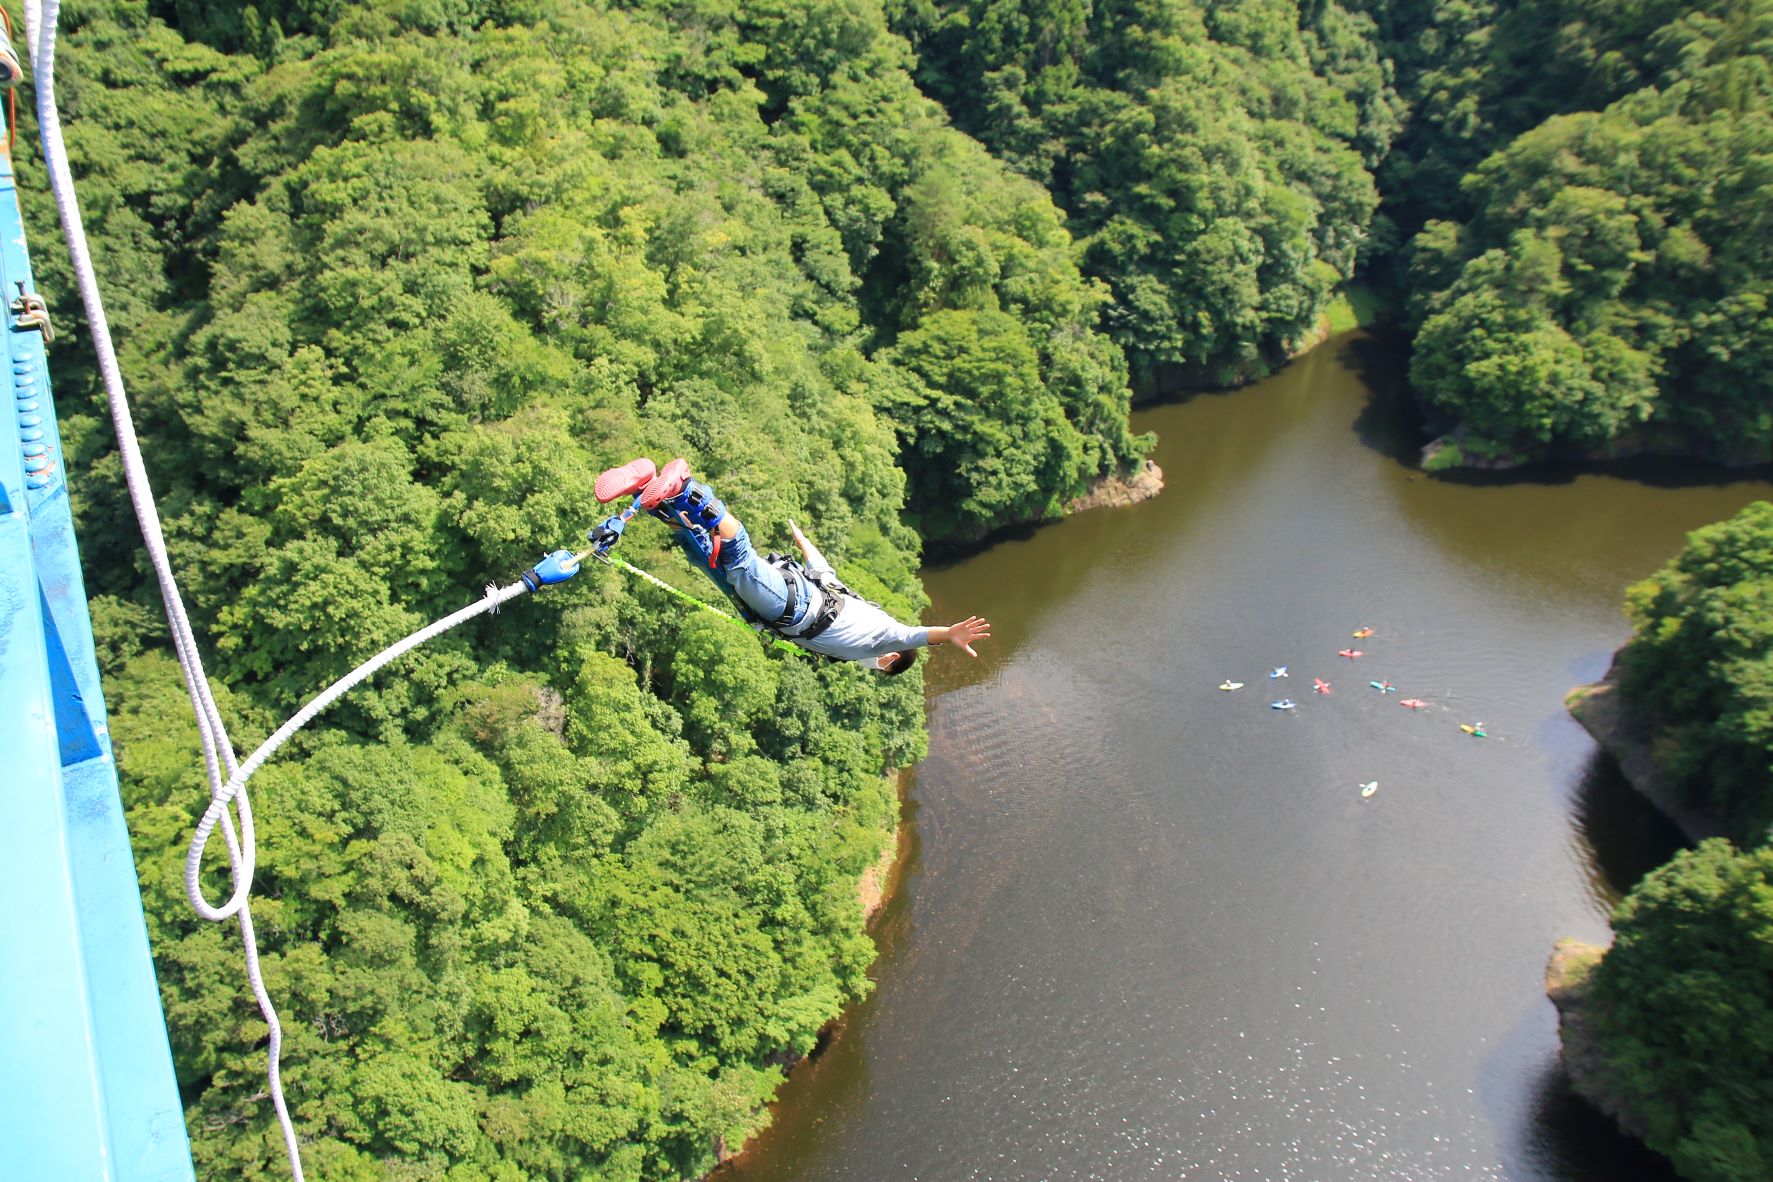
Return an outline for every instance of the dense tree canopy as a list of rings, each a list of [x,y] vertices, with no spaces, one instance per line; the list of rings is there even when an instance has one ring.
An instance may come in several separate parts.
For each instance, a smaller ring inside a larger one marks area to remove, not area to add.
[[[245,745],[362,658],[583,534],[596,471],[635,454],[686,455],[770,546],[798,516],[861,592],[908,616],[924,603],[914,572],[923,542],[971,544],[1000,526],[1054,516],[1093,480],[1137,465],[1151,441],[1128,433],[1129,385],[1242,380],[1276,363],[1318,329],[1327,298],[1364,263],[1393,277],[1409,308],[1418,386],[1476,447],[1608,446],[1636,431],[1763,455],[1773,436],[1767,400],[1771,0],[1525,0],[1173,2],[1146,0],[257,0],[83,0],[63,7],[58,77],[81,196],[176,562],[235,736]],[[754,1130],[785,1063],[868,984],[855,878],[883,847],[896,810],[883,775],[923,752],[919,684],[774,656],[732,626],[596,569],[424,649],[355,694],[261,776],[261,937],[289,1029],[288,1076],[314,1173],[331,1178],[677,1178],[700,1173]],[[95,376],[76,330],[52,354],[96,625],[162,988],[201,1173],[252,1178],[276,1172],[280,1149],[259,1087],[258,1025],[224,934],[189,917],[174,873],[203,779],[153,593],[140,565]],[[1632,660],[1686,780],[1753,835],[1768,824],[1762,519],[1749,516],[1713,534],[1632,598],[1642,629]],[[656,527],[642,522],[623,544],[633,559],[701,590]],[[60,253],[39,248],[35,264],[61,325],[81,317]],[[21,198],[40,247],[55,215],[23,152]]]
[[[1773,3],[1760,0],[1633,4],[1610,0],[1560,0],[1541,4],[1449,5],[1435,10],[1438,32],[1459,35],[1453,57],[1416,76],[1422,115],[1437,105],[1445,116],[1421,143],[1404,142],[1390,175],[1419,183],[1396,208],[1399,219],[1422,228],[1409,247],[1405,272],[1415,336],[1412,378],[1422,393],[1477,446],[1533,452],[1560,445],[1590,452],[1617,445],[1697,450],[1760,462],[1773,455],[1773,418],[1766,377],[1773,354],[1767,219],[1773,203],[1765,162],[1773,137]]]
[[[1082,264],[1112,290],[1104,321],[1149,382],[1165,371],[1213,382],[1258,375],[1313,331],[1333,289],[1352,274],[1379,196],[1368,168],[1383,156],[1399,125],[1400,108],[1369,17],[1334,3],[1197,4],[1115,0],[899,0],[894,19],[919,48],[919,79],[967,129],[1023,173],[1048,185],[1077,228]]]
[[[591,478],[632,454],[686,455],[770,544],[797,515],[860,591],[915,616],[920,525],[938,539],[1052,514],[1091,479],[1135,463],[1147,443],[1128,436],[1126,362],[1095,324],[1105,294],[1077,270],[1064,222],[1045,194],[958,133],[912,83],[906,49],[871,6],[618,6],[551,0],[535,5],[82,5],[64,9],[59,74],[81,189],[175,557],[237,740],[249,746],[291,708],[368,655],[578,537],[597,517]],[[289,1031],[284,1063],[311,1170],[320,1178],[681,1178],[703,1172],[756,1128],[782,1071],[869,982],[856,880],[883,848],[897,810],[885,773],[922,754],[919,682],[772,656],[745,632],[601,569],[434,643],[361,689],[257,779],[262,850],[257,908],[268,979]],[[227,936],[188,915],[175,871],[203,777],[148,583],[137,566],[93,376],[77,346],[55,356],[120,763],[198,1169],[204,1176],[276,1176],[282,1151],[263,1092],[259,1026]],[[630,556],[681,582],[698,578],[645,522],[624,543]],[[44,249],[39,264],[65,325],[80,318],[62,262]],[[26,188],[33,226],[54,224],[40,186]]]
[[[1723,840],[1713,840],[1681,855],[1643,880],[1614,915],[1615,942],[1593,973],[1589,1006],[1608,1089],[1641,1125],[1645,1142],[1672,1160],[1682,1177],[1699,1182],[1757,1182],[1773,1174],[1773,999],[1766,984],[1773,975],[1773,846],[1740,853]]]
[[[1622,656],[1623,690],[1653,720],[1658,761],[1669,771],[1676,788],[1695,804],[1723,818],[1733,838],[1749,846],[1773,839],[1773,505],[1759,501],[1728,521],[1693,532],[1684,551],[1658,573],[1630,589],[1627,608],[1637,630]]]

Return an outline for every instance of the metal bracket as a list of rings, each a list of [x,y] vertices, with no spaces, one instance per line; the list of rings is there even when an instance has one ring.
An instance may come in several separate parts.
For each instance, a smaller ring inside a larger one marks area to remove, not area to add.
[[[46,345],[54,340],[54,334],[46,304],[42,297],[36,292],[27,292],[23,281],[15,281],[19,294],[9,305],[15,318],[12,326],[13,332],[40,330]]]

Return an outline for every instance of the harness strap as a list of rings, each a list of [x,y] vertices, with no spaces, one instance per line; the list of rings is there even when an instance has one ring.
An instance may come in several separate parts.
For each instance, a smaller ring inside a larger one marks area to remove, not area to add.
[[[824,572],[812,572],[793,559],[772,553],[766,560],[782,575],[788,591],[784,610],[776,619],[765,624],[768,630],[784,639],[802,641],[813,639],[828,629],[842,611],[846,588]],[[811,586],[819,587],[822,596],[817,611],[801,630],[792,633],[788,629],[800,591],[803,587],[810,603]]]
[[[787,627],[793,615],[797,600],[802,587],[803,581],[792,567],[782,563],[777,563],[773,554],[771,560],[783,577],[786,587],[785,605],[781,613],[773,620],[768,623],[770,628],[779,632]]]
[[[842,612],[846,597],[842,594],[821,586],[822,599],[818,613],[810,625],[790,638],[799,641],[811,640],[826,631],[835,621]]]

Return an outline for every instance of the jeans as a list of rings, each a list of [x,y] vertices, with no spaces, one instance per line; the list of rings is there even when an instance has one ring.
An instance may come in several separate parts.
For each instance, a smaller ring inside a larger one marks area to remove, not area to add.
[[[679,544],[694,565],[710,576],[725,591],[734,595],[766,623],[775,621],[788,605],[789,588],[781,572],[756,554],[746,529],[741,525],[735,536],[722,541],[717,570],[709,567],[706,543],[695,531],[681,529],[674,531]],[[794,609],[785,626],[793,629],[803,623],[810,601],[810,592],[803,581],[795,598]]]

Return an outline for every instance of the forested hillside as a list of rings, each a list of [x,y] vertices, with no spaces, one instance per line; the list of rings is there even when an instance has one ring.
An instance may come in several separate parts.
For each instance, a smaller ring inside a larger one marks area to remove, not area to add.
[[[1415,337],[1414,379],[1469,456],[1649,443],[1764,458],[1773,430],[1766,392],[1772,0],[1528,0],[1170,2],[1154,0],[368,0],[77,0],[64,7],[57,73],[81,195],[176,562],[236,739],[247,746],[357,661],[584,534],[596,472],[633,455],[687,456],[770,546],[799,518],[862,593],[915,615],[923,545],[972,545],[1003,525],[1051,518],[1093,481],[1137,466],[1151,442],[1128,433],[1129,388],[1242,381],[1279,363],[1319,332],[1328,300],[1359,273],[1394,294]],[[423,649],[354,695],[256,780],[263,848],[257,909],[271,989],[287,1017],[289,1087],[316,1177],[673,1179],[701,1173],[754,1129],[786,1063],[869,984],[855,879],[883,848],[897,808],[885,776],[924,750],[919,684],[769,654],[745,633],[601,567]],[[200,1174],[275,1176],[281,1154],[262,1089],[259,1025],[227,934],[189,916],[175,874],[204,778],[129,513],[45,185],[21,149],[21,193],[61,336],[52,357],[117,752]],[[1688,569],[1635,601],[1656,638],[1713,600],[1711,576]],[[710,588],[644,520],[623,541],[629,558],[701,594]],[[1739,655],[1673,645],[1668,685],[1705,684]],[[1753,756],[1724,746],[1692,757],[1707,775]],[[1755,733],[1754,706],[1725,738]]]
[[[1745,848],[1773,841],[1773,504],[1758,501],[1730,520],[1693,532],[1684,551],[1658,573],[1629,589],[1627,610],[1635,626],[1633,640],[1620,652],[1620,686],[1654,728],[1650,741],[1673,789],[1688,803],[1719,819],[1733,840]]]
[[[1222,4],[1152,0],[1096,4],[1080,0],[896,0],[893,18],[917,48],[919,81],[946,104],[957,122],[1024,174],[1045,183],[1070,217],[1085,272],[1107,284],[1114,296],[1103,322],[1133,358],[1142,383],[1230,383],[1262,375],[1311,336],[1333,291],[1353,275],[1379,196],[1370,169],[1384,157],[1404,113],[1370,17],[1334,3],[1274,2]]]
[[[1040,188],[996,163],[914,89],[905,47],[867,6],[611,6],[548,0],[510,5],[72,5],[64,9],[58,73],[83,201],[178,567],[237,741],[249,748],[292,708],[366,656],[517,572],[595,523],[594,474],[635,454],[686,455],[761,535],[784,549],[789,515],[807,524],[856,588],[914,616],[921,537],[959,537],[1049,514],[1093,478],[1135,462],[1122,351],[1093,327],[1106,294],[1077,271],[1061,217]],[[786,1063],[868,985],[857,879],[884,847],[897,810],[886,772],[917,760],[924,747],[919,684],[769,654],[747,633],[600,568],[427,647],[359,691],[255,780],[262,845],[256,906],[268,981],[287,1026],[286,1074],[312,1177],[677,1178],[700,1174],[756,1127]],[[264,1086],[260,1025],[230,935],[190,916],[175,871],[204,780],[77,329],[54,355],[121,773],[197,1164],[202,1177],[275,1177],[284,1169]],[[42,281],[65,328],[80,321],[41,182],[25,173]],[[623,546],[631,559],[706,594],[655,523],[637,523]]]
[[[1410,239],[1402,265],[1414,340],[1413,383],[1456,429],[1458,446],[1447,458],[1650,450],[1688,452],[1756,463],[1773,457],[1773,413],[1767,375],[1773,352],[1767,221],[1773,198],[1765,162],[1773,137],[1773,4],[1763,0],[1639,3],[1616,0],[1558,0],[1546,3],[1437,4],[1428,21],[1392,6],[1422,62],[1406,81],[1417,114],[1381,180]]]
[[[1413,339],[1412,381],[1454,441],[1439,463],[1508,461],[1541,455],[1669,450],[1764,463],[1773,452],[1766,371],[1773,351],[1766,258],[1773,29],[1773,4],[1763,0],[1639,3],[1622,0],[1366,0],[1222,4],[1045,0],[895,0],[892,19],[918,49],[918,81],[1003,160],[1046,185],[1071,219],[1083,268],[1115,294],[1102,322],[1129,354],[1140,386],[1227,383],[1262,374],[1312,335],[1330,295],[1360,270],[1391,294]]]

